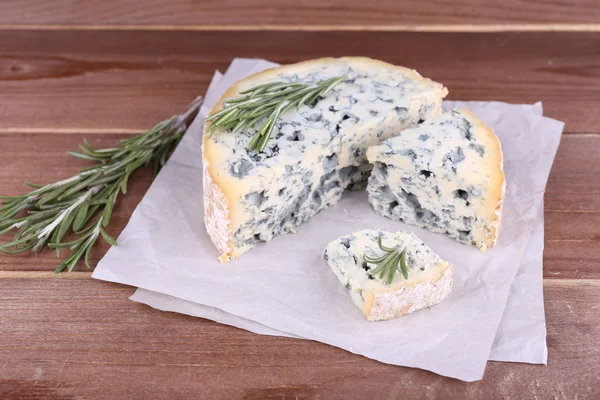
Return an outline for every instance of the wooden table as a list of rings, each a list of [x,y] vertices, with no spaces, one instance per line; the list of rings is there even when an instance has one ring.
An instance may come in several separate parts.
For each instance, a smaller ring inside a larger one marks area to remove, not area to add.
[[[229,2],[176,0],[168,4],[160,0],[105,2],[6,0],[0,4],[0,194],[23,193],[25,180],[47,183],[70,176],[86,163],[65,155],[87,137],[94,146],[109,146],[117,140],[143,131],[166,117],[181,111],[195,96],[204,92],[215,69],[224,70],[233,57],[260,57],[283,63],[323,56],[365,55],[414,68],[450,88],[450,99],[498,100],[521,103],[544,101],[544,114],[567,123],[545,196],[544,290],[548,330],[549,366],[489,362],[484,380],[468,384],[419,370],[385,365],[321,343],[257,335],[200,319],[155,310],[128,300],[134,288],[92,280],[83,266],[74,273],[52,276],[58,260],[49,252],[36,256],[0,256],[0,398],[163,398],[286,399],[375,398],[481,398],[600,399],[600,24],[600,8],[596,0],[538,2],[515,0],[493,3],[472,0],[399,2],[392,0],[365,3],[357,0],[307,2],[258,0]],[[151,182],[151,171],[142,171],[133,180],[131,190],[117,208],[108,232],[117,236]],[[103,244],[92,255],[95,262],[108,250]]]

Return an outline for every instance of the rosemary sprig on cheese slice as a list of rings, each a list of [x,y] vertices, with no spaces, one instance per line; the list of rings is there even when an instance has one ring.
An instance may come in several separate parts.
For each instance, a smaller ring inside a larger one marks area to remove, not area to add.
[[[133,172],[144,166],[153,164],[155,174],[164,166],[169,155],[183,137],[189,123],[203,102],[200,96],[188,108],[184,113],[163,121],[147,132],[131,138],[122,140],[113,148],[93,149],[86,139],[80,147],[81,152],[68,152],[73,156],[95,162],[90,166],[83,169],[77,174],[69,178],[45,185],[26,184],[34,189],[26,194],[10,196],[0,196],[0,235],[16,229],[13,240],[0,246],[0,251],[9,254],[31,251],[36,253],[47,247],[55,249],[59,257],[61,249],[68,248],[72,253],[56,268],[55,273],[65,270],[72,271],[79,261],[83,259],[87,267],[90,267],[89,256],[99,236],[115,247],[117,243],[104,229],[110,221],[114,206],[120,193],[126,194],[129,180]],[[62,240],[71,233],[75,236],[68,241]]]
[[[325,97],[330,90],[343,81],[347,79],[348,74],[314,83],[290,82],[273,82],[256,86],[240,92],[244,96],[226,101],[222,109],[207,116],[204,122],[212,122],[207,132],[211,136],[217,129],[235,132],[248,130],[260,122],[264,121],[248,145],[248,150],[254,150],[258,153],[263,151],[280,116],[291,108],[299,109],[304,104],[313,105],[321,98]]]
[[[368,263],[377,264],[376,268],[372,269],[369,273],[373,276],[379,275],[380,279],[387,279],[388,284],[392,283],[397,269],[401,272],[404,278],[408,280],[408,268],[406,259],[407,247],[403,244],[400,245],[394,248],[387,247],[382,244],[382,236],[380,235],[377,241],[379,248],[388,254],[378,257],[372,257],[366,254],[363,255],[363,260]]]

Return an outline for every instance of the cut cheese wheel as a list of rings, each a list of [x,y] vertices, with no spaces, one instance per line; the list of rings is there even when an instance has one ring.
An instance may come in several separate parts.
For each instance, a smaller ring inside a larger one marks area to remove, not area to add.
[[[344,190],[364,188],[371,168],[365,155],[367,147],[377,144],[402,130],[440,113],[442,99],[448,92],[442,85],[422,77],[413,70],[366,58],[324,58],[271,69],[242,80],[229,89],[216,104],[211,112],[218,112],[226,101],[240,96],[240,92],[265,83],[283,81],[317,82],[347,74],[348,78],[315,104],[302,106],[299,110],[291,109],[281,115],[263,152],[248,151],[247,147],[257,127],[242,132],[216,131],[211,135],[204,135],[203,146],[205,224],[210,237],[221,254],[220,261],[229,261],[254,247],[257,243],[271,240],[274,236],[288,232],[339,200]]]

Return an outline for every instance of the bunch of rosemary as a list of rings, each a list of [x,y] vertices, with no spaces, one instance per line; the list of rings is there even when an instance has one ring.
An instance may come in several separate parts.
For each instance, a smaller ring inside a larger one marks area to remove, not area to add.
[[[77,174],[69,178],[43,186],[27,183],[33,190],[26,194],[14,196],[0,196],[0,235],[16,229],[13,240],[0,246],[0,250],[7,254],[19,253],[30,250],[36,253],[47,247],[55,249],[58,257],[62,249],[68,248],[72,253],[55,269],[56,274],[66,269],[70,272],[83,257],[86,267],[90,267],[89,259],[92,248],[101,235],[109,244],[117,246],[117,242],[104,231],[110,220],[113,209],[120,193],[126,194],[129,179],[133,172],[142,167],[153,163],[155,175],[164,166],[169,155],[179,142],[186,130],[189,123],[203,102],[200,96],[190,105],[184,113],[163,121],[146,133],[127,139],[121,140],[117,147],[94,150],[86,140],[80,147],[81,152],[68,152],[73,156],[95,162],[90,166],[83,169]],[[73,233],[76,239],[66,242],[62,241],[68,233]]]

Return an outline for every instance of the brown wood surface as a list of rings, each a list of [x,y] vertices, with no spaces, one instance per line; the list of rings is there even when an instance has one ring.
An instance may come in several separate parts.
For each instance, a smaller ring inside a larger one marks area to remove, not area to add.
[[[0,316],[0,398],[72,398],[257,399],[424,399],[483,399],[487,398],[596,399],[600,396],[600,326],[598,322],[600,281],[588,281],[576,284],[567,280],[553,281],[544,288],[548,327],[549,366],[489,362],[484,380],[468,384],[419,370],[386,365],[318,342],[263,336],[200,319],[156,310],[126,299],[133,293],[133,288],[85,279],[0,279]]]
[[[60,399],[97,398],[351,399],[356,398],[520,398],[600,399],[600,112],[600,32],[423,33],[397,32],[262,32],[107,30],[0,30],[0,195],[21,193],[24,180],[46,183],[69,176],[86,162],[65,155],[86,137],[96,146],[108,146],[175,113],[205,89],[215,68],[224,69],[234,56],[262,57],[285,63],[318,56],[356,54],[367,55],[412,67],[450,87],[452,99],[477,99],[522,102],[544,101],[544,114],[566,121],[566,128],[548,184],[545,200],[545,231],[544,276],[549,355],[549,366],[489,362],[484,380],[468,384],[423,371],[386,365],[316,342],[261,336],[196,318],[157,311],[128,300],[133,288],[92,280],[86,268],[56,277],[50,273],[58,262],[53,254],[0,256],[0,398]],[[117,236],[151,182],[151,172],[142,170],[132,182],[130,191],[117,206],[109,232]],[[108,249],[103,243],[92,255],[95,262]],[[158,15],[152,1],[144,15]],[[96,18],[117,18],[119,14],[97,13]],[[24,1],[23,9],[36,2]]]
[[[352,25],[365,27],[382,26],[417,26],[429,24],[463,24],[467,25],[543,23],[580,23],[599,24],[597,0],[508,0],[491,2],[486,0],[456,0],[452,1],[438,0],[424,1],[410,0],[406,1],[388,0],[367,1],[361,0],[226,0],[147,0],[143,2],[136,0],[105,1],[97,0],[55,0],[50,2],[41,0],[4,0],[0,5],[0,25],[80,25],[84,24],[101,25],[112,24],[125,25],[220,26],[238,27],[243,26],[253,27],[274,26],[287,28],[291,25],[306,27],[315,26],[345,26]]]
[[[0,94],[4,100],[0,109],[0,132],[13,128],[57,129],[138,130],[152,126],[156,121],[169,117],[173,111],[181,109],[197,95],[205,90],[216,68],[224,70],[234,57],[261,57],[283,64],[316,57],[352,55],[368,56],[417,69],[423,75],[443,83],[450,88],[449,100],[493,100],[527,103],[543,101],[546,115],[566,122],[568,132],[595,132],[600,124],[600,70],[598,64],[600,53],[600,34],[593,32],[421,33],[397,32],[224,32],[142,31],[38,31],[0,30]]]

